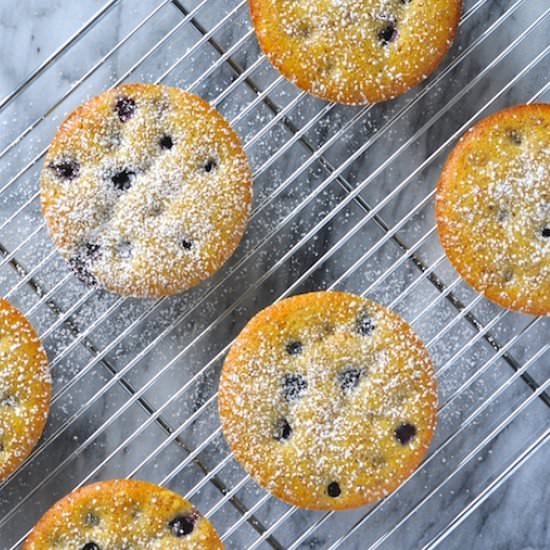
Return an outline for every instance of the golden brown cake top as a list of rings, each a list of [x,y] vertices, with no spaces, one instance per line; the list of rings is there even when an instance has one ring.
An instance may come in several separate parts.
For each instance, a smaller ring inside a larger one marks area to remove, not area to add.
[[[47,357],[35,331],[24,315],[4,299],[0,299],[0,480],[5,478],[17,468],[28,455],[40,437],[45,424],[49,408],[51,392],[51,382],[49,374]]]
[[[225,362],[220,383],[219,404],[224,434],[236,457],[258,482],[281,499],[298,506],[313,509],[346,509],[375,501],[394,489],[418,465],[431,440],[436,421],[436,391],[431,362],[427,351],[409,326],[394,313],[375,303],[350,294],[335,292],[321,292],[302,295],[284,300],[262,311],[253,318],[238,337]]]
[[[483,120],[465,134],[450,155],[440,179],[437,192],[437,218],[441,241],[452,263],[469,284],[492,300],[504,307],[528,313],[550,314],[550,104],[518,105],[499,112]]]
[[[111,480],[86,486],[66,496],[49,509],[36,526],[24,545],[24,550],[112,550],[116,549],[149,550],[221,550],[223,546],[211,523],[205,518],[188,502],[176,493],[147,482],[131,480]]]
[[[203,100],[180,89],[150,84],[127,84],[105,92],[79,107],[65,120],[51,144],[41,176],[41,195],[43,212],[53,241],[81,279],[90,284],[97,283],[120,294],[146,297],[172,294],[188,289],[211,275],[227,260],[237,246],[245,230],[252,197],[251,178],[247,159],[238,137],[226,120]]]
[[[462,4],[460,0],[250,0],[251,13],[260,45],[276,68],[285,76],[306,91],[328,100],[353,104],[388,100],[405,92],[422,81],[437,67],[453,41],[458,26]]]

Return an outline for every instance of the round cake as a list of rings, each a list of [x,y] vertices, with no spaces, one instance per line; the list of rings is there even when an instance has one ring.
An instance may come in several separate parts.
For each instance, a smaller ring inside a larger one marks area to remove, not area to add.
[[[526,313],[542,315],[550,314],[550,104],[533,104],[515,106],[499,112],[481,121],[463,136],[452,152],[444,168],[437,188],[436,217],[441,242],[449,259],[461,276],[476,290],[502,307]]]
[[[126,480],[111,480],[88,485],[66,496],[49,509],[35,527],[23,546],[23,550],[121,550],[125,549],[140,550],[221,550],[223,546],[212,524],[197,511],[191,504],[176,493],[147,482]]]
[[[413,331],[399,316],[378,304],[354,295],[338,292],[315,292],[286,299],[263,310],[246,325],[229,352],[222,371],[219,393],[219,407],[224,434],[236,458],[259,484],[284,501],[302,508],[318,510],[337,510],[357,507],[380,499],[395,489],[418,465],[427,451],[436,425],[437,394],[432,365],[427,351]]]
[[[176,88],[150,84],[127,84],[110,90],[88,101],[69,115],[57,133],[49,149],[41,176],[42,210],[53,242],[82,281],[126,296],[153,297],[169,295],[188,289],[212,275],[233,253],[245,231],[252,198],[251,174],[246,155],[236,133],[219,113],[200,98]]]
[[[287,78],[306,91],[327,100],[350,104],[374,103],[391,99],[406,92],[429,76],[443,59],[454,39],[458,26],[462,4],[460,0],[249,0],[253,22],[260,45],[274,66]]]
[[[7,478],[24,461],[36,444],[41,435],[45,425],[50,404],[51,394],[51,383],[46,354],[35,331],[25,316],[6,300],[0,298],[0,480]]]

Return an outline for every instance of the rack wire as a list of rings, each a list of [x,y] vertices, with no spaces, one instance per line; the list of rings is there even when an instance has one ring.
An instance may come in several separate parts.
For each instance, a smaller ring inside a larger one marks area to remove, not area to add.
[[[443,160],[457,138],[481,116],[512,103],[542,101],[550,99],[550,8],[545,0],[466,0],[457,44],[440,69],[422,86],[388,104],[353,108],[323,103],[294,88],[273,70],[257,47],[245,0],[110,0],[0,103],[0,209],[0,284],[2,292],[27,314],[38,328],[49,354],[54,382],[52,410],[44,437],[23,466],[0,485],[0,547],[17,549],[39,517],[54,501],[76,487],[98,479],[133,476],[166,485],[190,498],[215,524],[228,548],[432,548],[451,544],[456,531],[528,463],[533,468],[550,437],[549,319],[523,316],[499,309],[473,293],[452,270],[438,243],[433,218],[434,185]],[[311,513],[283,504],[256,486],[235,461],[224,442],[216,413],[217,380],[225,352],[248,318],[269,303],[295,293],[322,288],[337,288],[367,295],[395,309],[413,325],[434,355],[440,389],[439,428],[427,459],[398,490],[374,506],[347,513]],[[81,286],[68,271],[48,240],[40,213],[37,179],[43,157],[60,118],[84,99],[122,81],[159,81],[196,91],[223,112],[241,134],[254,169],[256,196],[248,235],[228,265],[211,280],[182,296],[140,302]]]

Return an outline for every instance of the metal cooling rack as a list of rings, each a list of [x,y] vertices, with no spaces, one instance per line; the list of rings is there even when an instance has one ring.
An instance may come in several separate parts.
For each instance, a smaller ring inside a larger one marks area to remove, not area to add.
[[[454,142],[475,120],[511,103],[550,100],[550,8],[546,0],[467,0],[457,43],[440,69],[423,86],[388,104],[355,108],[325,104],[295,89],[274,71],[258,49],[244,0],[110,0],[0,103],[0,290],[32,319],[48,349],[55,386],[51,416],[43,438],[25,465],[0,485],[0,548],[17,548],[39,517],[54,501],[76,487],[95,480],[129,476],[164,484],[190,498],[214,523],[229,548],[434,548],[442,543],[451,548],[458,529],[528,468],[536,467],[550,436],[549,319],[520,316],[500,309],[473,293],[450,267],[438,243],[433,218],[434,187],[441,165]],[[435,358],[440,389],[440,419],[436,438],[424,463],[399,490],[377,505],[347,513],[311,513],[287,506],[258,488],[235,462],[221,435],[215,404],[218,377],[225,351],[246,321],[258,310],[283,296],[320,288],[337,288],[367,295],[397,310],[416,328]],[[156,301],[129,300],[81,286],[70,274],[48,240],[39,210],[38,177],[45,150],[64,114],[86,98],[121,81],[157,81],[193,90],[212,102],[234,124],[243,139],[255,172],[255,204],[247,237],[226,267],[210,281],[184,295]]]

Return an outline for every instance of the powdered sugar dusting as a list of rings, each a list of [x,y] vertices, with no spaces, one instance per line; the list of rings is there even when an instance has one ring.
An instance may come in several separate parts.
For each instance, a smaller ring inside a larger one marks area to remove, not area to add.
[[[177,89],[153,85],[130,84],[108,91],[79,108],[65,121],[50,148],[41,177],[41,195],[44,214],[53,240],[79,277],[88,284],[99,284],[124,295],[157,296],[182,291],[207,278],[225,262],[237,246],[245,229],[251,201],[250,172],[245,154],[235,133],[218,113],[197,97]]]
[[[315,509],[339,509],[353,507],[377,500],[395,488],[421,460],[431,439],[435,426],[436,394],[431,365],[427,352],[409,327],[397,316],[377,304],[348,294],[326,292],[308,294],[285,300],[258,314],[239,336],[224,365],[219,393],[220,411],[225,435],[237,458],[258,482],[280,498],[298,506]]]

